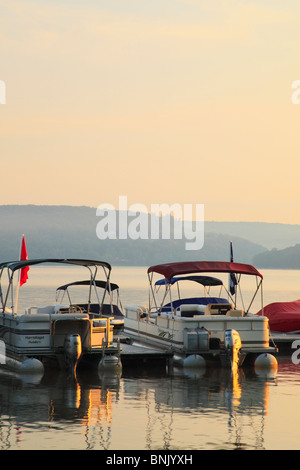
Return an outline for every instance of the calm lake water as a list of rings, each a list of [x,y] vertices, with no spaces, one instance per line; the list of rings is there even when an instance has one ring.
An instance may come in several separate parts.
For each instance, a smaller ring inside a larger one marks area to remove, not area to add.
[[[76,382],[69,379],[58,371],[49,371],[38,382],[10,373],[0,372],[0,448],[16,450],[61,450],[156,450],[160,449],[180,451],[230,449],[300,449],[300,405],[300,367],[291,363],[291,356],[280,358],[277,376],[265,377],[257,376],[253,370],[247,371],[241,370],[235,375],[218,367],[201,373],[194,372],[186,373],[178,368],[156,374],[146,370],[137,372],[124,370],[120,376],[106,374],[100,375],[97,370],[80,372]],[[38,267],[30,269],[28,282],[20,290],[19,306],[53,303],[57,285],[84,278],[74,268]],[[132,304],[147,304],[148,297],[146,268],[136,268],[114,267],[111,280],[120,284],[123,305]],[[293,271],[264,271],[264,302],[295,300],[299,298],[300,273]],[[255,305],[252,311],[260,310]]]

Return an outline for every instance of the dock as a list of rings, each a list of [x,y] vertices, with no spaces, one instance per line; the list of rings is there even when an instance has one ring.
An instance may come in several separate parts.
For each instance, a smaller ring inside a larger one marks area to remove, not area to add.
[[[173,351],[160,349],[158,348],[148,346],[137,342],[133,342],[131,338],[127,336],[121,335],[114,339],[113,345],[104,350],[104,355],[114,355],[119,354],[123,368],[130,371],[136,370],[140,372],[144,369],[148,371],[165,371],[170,364],[173,357]],[[83,353],[80,363],[80,367],[90,368],[89,367],[99,363],[103,355],[103,351],[98,348],[93,352],[93,356],[89,355],[88,360]],[[120,344],[117,343],[119,339]]]
[[[278,349],[280,355],[280,352],[287,352],[287,350],[291,350],[293,345],[294,341],[299,341],[298,348],[300,345],[300,334],[294,333],[272,332],[270,332],[270,345],[274,345],[275,344]]]
[[[157,368],[166,367],[169,363],[173,356],[173,352],[146,346],[138,343],[130,343],[125,341],[121,341],[121,348],[120,352],[122,365],[126,367],[134,366],[136,367],[140,366],[150,368]]]
[[[144,369],[151,370],[158,369],[163,370],[172,363],[174,352],[170,350],[166,350],[146,345],[135,341],[133,342],[131,338],[125,335],[120,335],[120,354],[123,367],[130,370],[137,369]],[[294,346],[300,348],[300,334],[273,332],[270,335],[270,346],[276,346],[278,349],[278,355],[284,355],[289,352],[293,351],[292,346],[294,341],[299,341],[299,345]]]

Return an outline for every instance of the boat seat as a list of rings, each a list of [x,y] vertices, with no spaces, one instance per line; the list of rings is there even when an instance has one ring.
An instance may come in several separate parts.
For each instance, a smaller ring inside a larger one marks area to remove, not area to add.
[[[54,313],[54,306],[52,305],[48,305],[50,306],[38,307],[30,307],[26,308],[25,313],[28,314],[50,314]]]
[[[196,315],[203,315],[205,311],[206,306],[205,305],[193,304],[189,304],[191,305],[185,304],[187,305],[181,305],[179,309],[177,309],[176,314],[177,315],[181,317],[193,317]]]
[[[29,307],[25,309],[25,314],[37,314],[38,307]]]
[[[245,311],[241,310],[231,309],[233,310],[229,310],[226,314],[227,316],[234,317],[242,317],[244,316],[244,312]]]
[[[47,305],[49,306],[37,307],[30,307],[26,309],[25,313],[28,314],[48,314],[65,313],[69,311],[69,306],[63,305]]]
[[[172,303],[168,303],[163,306],[162,308],[162,312],[172,312],[172,306],[174,310],[178,308],[182,305],[200,305],[215,304],[219,304],[219,303],[223,304],[228,302],[227,299],[215,297],[195,297],[193,298],[186,298],[174,300]]]
[[[227,315],[228,312],[233,309],[233,305],[229,303],[225,303],[221,304],[222,303],[218,304],[208,304],[205,309],[205,315]]]

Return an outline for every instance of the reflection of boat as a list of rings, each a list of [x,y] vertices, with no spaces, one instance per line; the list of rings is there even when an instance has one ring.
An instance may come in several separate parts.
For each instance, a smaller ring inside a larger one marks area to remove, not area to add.
[[[83,267],[89,271],[91,286],[95,281],[98,268],[102,268],[108,284],[111,270],[111,266],[106,262],[74,259],[37,259],[36,260],[9,262],[0,264],[0,338],[5,345],[6,363],[10,360],[14,360],[18,363],[24,363],[26,358],[30,357],[43,362],[49,359],[54,359],[63,367],[68,367],[75,371],[77,363],[83,358],[89,361],[96,358],[101,359],[104,347],[106,353],[114,353],[118,349],[112,346],[113,338],[113,327],[110,323],[110,318],[93,319],[77,305],[64,305],[60,304],[48,305],[42,307],[30,306],[23,312],[18,311],[17,302],[14,292],[14,286],[15,274],[26,267],[48,263],[54,263],[58,265],[70,265]],[[4,275],[6,270],[8,277]]]
[[[179,262],[153,266],[148,269],[148,274],[150,286],[150,299],[149,308],[128,306],[126,309],[124,331],[138,341],[170,349],[184,357],[197,354],[207,359],[218,359],[224,364],[233,364],[235,356],[240,366],[245,358],[254,359],[262,353],[276,352],[276,348],[269,347],[269,339],[268,318],[261,316],[250,315],[249,311],[254,298],[262,286],[262,275],[252,266],[238,263],[218,262]],[[202,278],[191,276],[191,274],[213,273],[233,273],[237,278],[237,286],[240,290],[241,275],[254,276],[256,280],[256,288],[254,294],[246,311],[236,308],[237,294],[234,299],[224,286],[222,286],[227,293],[227,298],[208,295],[200,297],[181,298],[179,290],[176,300],[173,287],[183,281],[194,281],[206,287],[223,285],[220,281],[210,277]],[[164,277],[157,282],[154,278],[155,273]],[[164,286],[162,296],[158,295],[161,287]]]
[[[145,380],[129,380],[124,382],[124,392],[127,397],[131,396],[142,401],[149,417],[146,433],[148,449],[155,448],[161,431],[164,445],[161,449],[180,448],[187,448],[200,450],[215,449],[264,449],[265,415],[269,412],[268,405],[269,396],[275,384],[275,380],[258,379],[252,368],[240,369],[234,372],[225,368],[216,367],[208,368],[204,372],[200,370],[185,370],[181,368],[174,367],[168,377],[159,377],[159,387],[157,379],[149,378]],[[178,433],[180,419],[184,420],[184,425],[188,425],[189,433]],[[216,430],[216,420],[220,427]]]
[[[122,331],[124,326],[124,316],[122,312],[122,307],[119,294],[119,287],[118,285],[107,280],[87,280],[83,281],[76,281],[61,286],[57,288],[57,293],[56,302],[62,304],[67,296],[70,306],[74,304],[71,299],[70,287],[83,287],[87,293],[87,301],[83,303],[76,301],[75,304],[84,313],[88,313],[89,317],[93,319],[106,318],[111,318],[111,323],[114,328],[114,336]],[[116,294],[116,301],[114,302],[113,294]],[[101,289],[100,296],[97,289]],[[92,299],[92,294],[94,294],[94,299]],[[107,297],[109,301],[105,301]]]
[[[68,375],[56,369],[49,370],[47,377],[41,378],[41,382],[28,382],[27,377],[22,375],[0,370],[0,385],[2,429],[0,439],[1,450],[10,449],[25,449],[40,450],[49,448],[49,440],[52,448],[66,450],[91,449],[108,450],[111,444],[113,420],[113,408],[118,403],[120,390],[120,374],[101,373],[95,368],[87,370],[81,369],[75,380]],[[29,437],[27,433],[29,426],[34,433]],[[64,430],[64,436],[59,435],[58,430]]]
[[[266,316],[269,320],[270,330],[278,332],[287,332],[300,333],[300,300],[296,301],[286,302],[278,302],[272,303],[268,305],[263,308],[263,314],[261,309],[257,314]]]

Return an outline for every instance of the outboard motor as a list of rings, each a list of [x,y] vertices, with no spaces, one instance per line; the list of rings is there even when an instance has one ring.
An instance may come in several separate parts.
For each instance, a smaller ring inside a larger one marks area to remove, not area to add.
[[[72,370],[75,373],[78,361],[82,353],[82,347],[81,338],[79,334],[70,334],[66,336],[65,341],[64,347],[65,359],[65,364],[67,368]]]
[[[224,342],[225,349],[227,356],[229,365],[233,368],[237,368],[239,363],[240,350],[242,346],[242,344],[239,333],[235,330],[230,329],[225,331]]]

